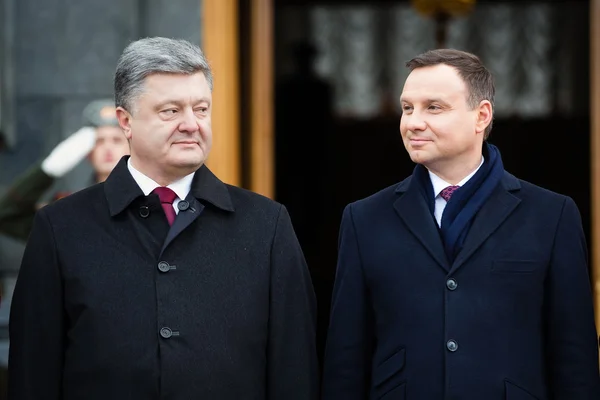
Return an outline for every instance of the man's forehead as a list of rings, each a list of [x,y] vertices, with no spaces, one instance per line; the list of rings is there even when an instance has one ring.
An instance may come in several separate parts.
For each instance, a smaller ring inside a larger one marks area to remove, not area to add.
[[[152,73],[148,75],[144,78],[144,84],[147,86],[160,87],[164,87],[169,88],[179,83],[185,85],[189,85],[191,79],[192,80],[208,85],[208,82],[203,72],[199,71],[194,73],[189,74],[183,73],[161,73],[163,72]]]
[[[400,101],[405,102],[415,103],[420,102],[429,102],[436,101],[449,102],[458,98],[462,98],[464,92],[460,91],[456,91],[449,93],[443,91],[431,90],[420,90],[408,91],[404,90],[400,97]]]
[[[423,91],[431,91],[440,92],[442,91],[450,93],[455,92],[466,92],[466,84],[455,69],[443,64],[427,67],[417,68],[410,73],[404,83],[404,92]]]
[[[99,110],[99,113],[100,117],[104,119],[113,118],[116,113],[116,111],[115,107],[111,105],[112,106],[105,106]]]
[[[118,127],[118,121],[116,115],[116,109],[114,105],[114,100],[110,99],[99,99],[88,104],[83,111],[83,115],[84,125],[87,125],[95,127],[106,126],[113,126]]]
[[[174,77],[179,77],[183,78],[178,83],[176,79],[171,81],[162,79],[163,74],[158,74],[152,75],[146,78],[147,79],[144,90],[141,94],[140,98],[144,98],[154,104],[170,102],[190,102],[211,101],[212,94],[208,87],[203,74],[201,72],[192,75],[176,74],[171,75]],[[193,93],[188,90],[178,90],[177,87],[189,88],[193,87]],[[196,80],[195,84],[200,83],[200,87],[196,86],[187,78],[191,78]],[[198,78],[193,76],[199,74]]]
[[[120,127],[112,126],[101,126],[96,128],[96,137],[99,138],[103,138],[120,136],[124,136],[124,134],[121,128]]]
[[[460,97],[465,96],[467,92],[465,84],[458,74],[449,67],[445,68],[438,68],[434,67],[427,67],[415,69],[407,78],[401,96],[401,101],[421,101],[435,99],[444,99],[449,100]]]

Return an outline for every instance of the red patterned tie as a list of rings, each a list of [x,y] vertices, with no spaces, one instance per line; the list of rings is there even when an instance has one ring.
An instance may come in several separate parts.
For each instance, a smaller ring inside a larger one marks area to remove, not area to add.
[[[440,194],[441,197],[448,202],[453,194],[460,186],[448,186],[441,191]]]
[[[169,225],[172,225],[175,219],[176,215],[175,211],[173,207],[173,202],[177,197],[176,193],[170,189],[166,187],[158,187],[152,191],[156,193],[159,197],[163,209],[167,218]]]

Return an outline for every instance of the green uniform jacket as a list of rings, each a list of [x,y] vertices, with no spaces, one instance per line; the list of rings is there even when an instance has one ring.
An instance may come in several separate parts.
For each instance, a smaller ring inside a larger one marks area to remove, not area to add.
[[[8,190],[4,196],[0,197],[0,233],[26,242],[29,235],[37,208],[39,200],[50,187],[54,183],[54,179],[45,173],[42,169],[40,164],[36,164],[17,178],[17,179]]]

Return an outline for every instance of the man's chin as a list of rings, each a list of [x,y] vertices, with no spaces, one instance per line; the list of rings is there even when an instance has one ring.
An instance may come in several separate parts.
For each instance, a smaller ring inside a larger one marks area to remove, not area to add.
[[[424,152],[419,150],[417,151],[412,150],[409,154],[411,159],[414,163],[426,165],[429,160],[428,155]]]
[[[93,169],[95,170],[96,175],[109,175],[112,171],[116,165],[118,163],[111,163],[109,164],[103,164]]]
[[[205,159],[201,155],[196,157],[180,157],[171,164],[176,168],[184,170],[195,170],[201,167],[204,163]]]

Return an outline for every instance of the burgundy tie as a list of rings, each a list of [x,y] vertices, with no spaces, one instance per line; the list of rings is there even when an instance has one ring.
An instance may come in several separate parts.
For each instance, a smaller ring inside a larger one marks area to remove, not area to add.
[[[453,194],[460,186],[448,186],[441,191],[440,194],[441,197],[448,202]]]
[[[166,187],[157,187],[152,191],[158,195],[163,209],[167,218],[169,225],[172,225],[175,219],[176,215],[175,211],[173,207],[173,202],[177,197],[176,193],[170,189]]]

